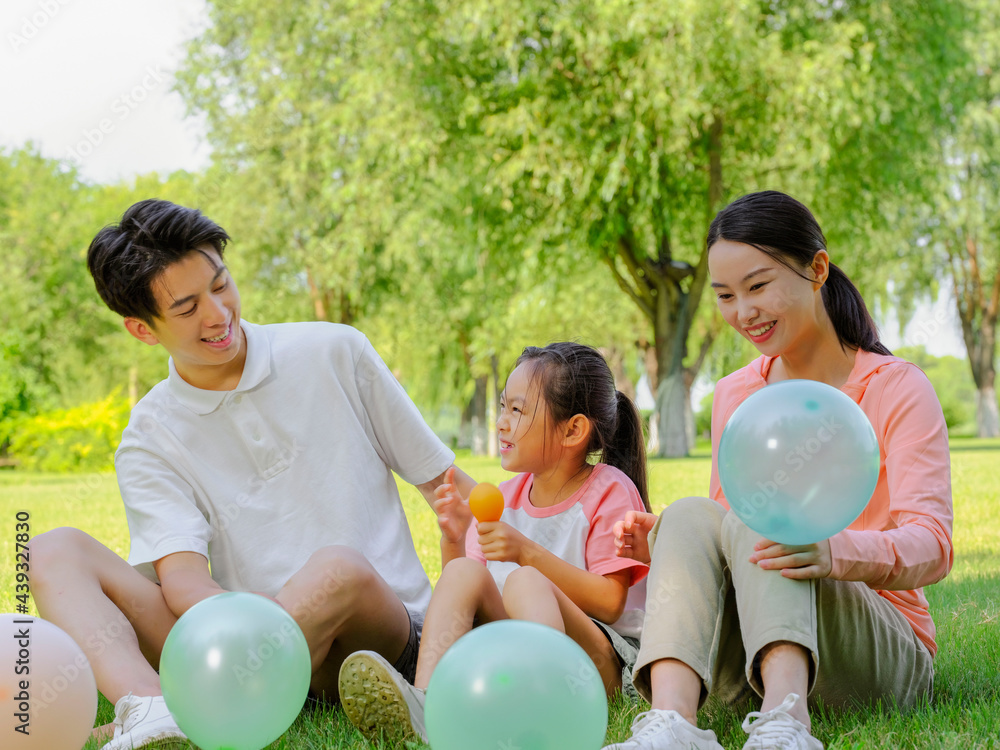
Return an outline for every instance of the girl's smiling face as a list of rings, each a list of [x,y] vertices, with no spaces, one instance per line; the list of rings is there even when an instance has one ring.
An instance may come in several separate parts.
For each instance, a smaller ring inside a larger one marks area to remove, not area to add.
[[[500,400],[500,412],[496,423],[502,467],[507,471],[516,472],[544,473],[545,469],[554,461],[558,443],[548,406],[542,396],[540,379],[535,366],[529,363],[522,363],[513,370],[508,378]]]
[[[825,251],[818,251],[811,265],[799,273],[751,245],[722,239],[710,246],[708,263],[711,285],[716,294],[718,307],[726,322],[752,343],[763,354],[777,356],[813,337],[826,315],[820,291],[828,269],[828,257]]]

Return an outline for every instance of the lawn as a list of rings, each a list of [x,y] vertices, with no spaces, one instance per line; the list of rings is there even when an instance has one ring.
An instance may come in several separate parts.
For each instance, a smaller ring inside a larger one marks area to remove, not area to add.
[[[926,590],[938,628],[935,693],[931,703],[907,714],[873,709],[814,717],[814,734],[830,748],[912,748],[943,749],[1000,748],[1000,519],[1000,441],[964,440],[952,441],[956,563],[950,577]],[[63,524],[82,528],[124,556],[128,550],[127,529],[114,478],[110,475],[43,475],[0,471],[0,559],[6,561],[0,569],[0,612],[14,612],[15,514],[29,511],[32,535]],[[313,750],[367,746],[338,710],[309,705],[288,732],[270,747],[275,750]],[[688,459],[650,461],[650,488],[656,511],[678,497],[707,491],[710,457],[704,448]],[[433,514],[415,489],[402,483],[402,494],[417,548],[433,582],[439,573],[438,538]],[[700,713],[701,725],[713,728],[726,748],[741,748],[745,737],[738,724],[749,707],[727,708],[709,702]],[[611,706],[607,742],[625,739],[634,714],[647,707],[616,701]],[[477,479],[497,482],[506,476],[496,460],[462,456],[458,464]],[[97,721],[111,721],[112,707],[102,699]],[[422,746],[388,741],[375,746],[384,749]]]

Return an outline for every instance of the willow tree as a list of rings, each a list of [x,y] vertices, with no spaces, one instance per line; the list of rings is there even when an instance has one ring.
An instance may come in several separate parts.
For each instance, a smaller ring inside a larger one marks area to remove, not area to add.
[[[969,64],[959,79],[960,95],[970,102],[956,118],[956,128],[942,140],[938,160],[943,167],[936,199],[927,209],[926,227],[930,228],[930,236],[944,252],[941,266],[951,274],[953,292],[973,380],[977,390],[976,409],[977,432],[980,437],[1000,437],[1000,415],[995,384],[996,376],[998,321],[1000,317],[1000,8],[991,0],[976,0],[977,22],[965,37],[970,56]]]
[[[266,285],[273,275],[296,274],[309,297],[314,318],[352,324],[385,293],[393,293],[393,278],[405,272],[389,240],[421,196],[422,173],[433,151],[432,133],[424,113],[416,109],[397,72],[396,50],[411,44],[411,25],[390,6],[357,0],[299,3],[290,9],[284,5],[243,1],[209,3],[210,28],[189,46],[187,62],[177,79],[190,108],[206,117],[217,169],[229,172],[228,189],[237,191],[239,229],[257,262],[257,281]]]
[[[497,196],[510,221],[523,222],[526,207],[533,211],[529,242],[553,254],[585,249],[585,262],[602,262],[621,290],[641,311],[651,331],[661,456],[683,456],[690,449],[689,392],[719,327],[700,311],[707,277],[706,229],[714,214],[729,199],[754,189],[773,187],[795,192],[846,238],[880,224],[880,200],[917,179],[910,169],[914,155],[927,151],[945,114],[946,87],[963,54],[955,30],[964,22],[960,7],[944,0],[858,3],[685,0],[666,4],[649,0],[569,0],[559,3],[519,0],[498,4],[481,0],[444,0],[431,6],[437,19],[417,58],[426,103],[441,107],[436,123],[448,134],[440,154],[455,153],[472,163],[484,193]]]

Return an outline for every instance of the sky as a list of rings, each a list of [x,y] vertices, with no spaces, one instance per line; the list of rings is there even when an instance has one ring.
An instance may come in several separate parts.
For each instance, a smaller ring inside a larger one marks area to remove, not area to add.
[[[0,146],[19,147],[31,139],[45,157],[72,160],[85,180],[112,183],[154,171],[166,173],[178,169],[196,170],[207,165],[210,153],[199,118],[187,116],[181,96],[173,90],[174,75],[184,57],[184,43],[208,24],[204,0],[4,0],[0,8]]]
[[[0,146],[19,147],[32,140],[44,156],[73,162],[85,180],[111,184],[154,171],[165,174],[180,169],[196,171],[208,165],[210,153],[202,120],[186,113],[182,98],[174,89],[174,75],[183,60],[186,43],[208,25],[205,0],[4,0],[0,6]],[[932,355],[966,356],[953,303],[945,294],[935,303],[922,304],[902,335],[894,319],[880,321],[883,340],[890,348],[923,344]]]

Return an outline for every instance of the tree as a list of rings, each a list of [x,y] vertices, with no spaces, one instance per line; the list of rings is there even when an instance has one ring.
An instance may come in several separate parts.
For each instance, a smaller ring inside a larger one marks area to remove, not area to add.
[[[912,309],[916,295],[938,293],[941,280],[951,285],[967,354],[968,365],[976,388],[976,425],[980,437],[1000,436],[1000,418],[995,387],[997,326],[1000,310],[1000,153],[1000,54],[1000,8],[990,0],[976,0],[970,4],[976,20],[965,33],[964,43],[969,55],[966,66],[958,72],[951,87],[950,100],[958,105],[947,127],[942,130],[934,151],[923,156],[926,171],[935,175],[931,192],[922,204],[911,205],[900,211],[901,222],[909,227],[914,240],[906,250],[905,273],[896,296],[906,313]],[[938,324],[932,323],[926,326],[931,335]]]
[[[97,312],[100,304],[85,266],[85,252],[94,230],[91,210],[95,192],[79,182],[76,173],[40,155],[30,143],[24,148],[0,154],[0,240],[5,251],[4,278],[0,293],[0,424],[17,414],[33,414],[107,395],[108,372],[102,365],[99,338],[108,328]],[[0,453],[7,443],[8,432],[0,425]],[[89,325],[82,329],[79,321],[88,321]]]
[[[1000,314],[1000,10],[994,2],[982,2],[980,10],[982,14],[976,31],[968,36],[973,59],[965,81],[973,90],[974,100],[961,115],[955,135],[943,142],[942,157],[949,167],[941,195],[939,221],[935,232],[946,252],[953,282],[953,289],[972,375],[976,388],[976,422],[979,437],[1000,437],[1000,413],[995,385],[996,377],[998,318]]]
[[[393,280],[405,276],[404,259],[390,254],[388,239],[422,192],[415,189],[432,148],[423,113],[410,105],[411,99],[399,83],[397,49],[406,49],[411,29],[393,6],[357,0],[300,3],[291,14],[285,6],[245,1],[209,4],[212,26],[189,46],[188,61],[177,79],[190,107],[206,115],[217,166],[235,174],[234,186],[245,198],[238,224],[253,243],[259,282],[266,284],[289,268],[311,301],[313,318],[353,324],[378,301],[380,295],[393,294]]]
[[[881,222],[880,200],[912,176],[913,154],[926,152],[943,114],[944,89],[962,54],[952,30],[963,17],[947,2],[873,2],[853,4],[720,0],[669,3],[613,0],[548,3],[526,0],[498,5],[480,0],[441,2],[433,36],[421,43],[432,50],[418,76],[428,108],[433,101],[447,136],[440,158],[455,154],[473,167],[485,193],[496,195],[511,222],[532,221],[523,243],[553,254],[581,247],[604,266],[651,327],[662,455],[685,455],[691,446],[689,390],[719,329],[717,319],[699,313],[707,272],[706,229],[725,199],[763,187],[783,188],[812,203],[828,224],[845,226],[841,236],[860,235]]]

